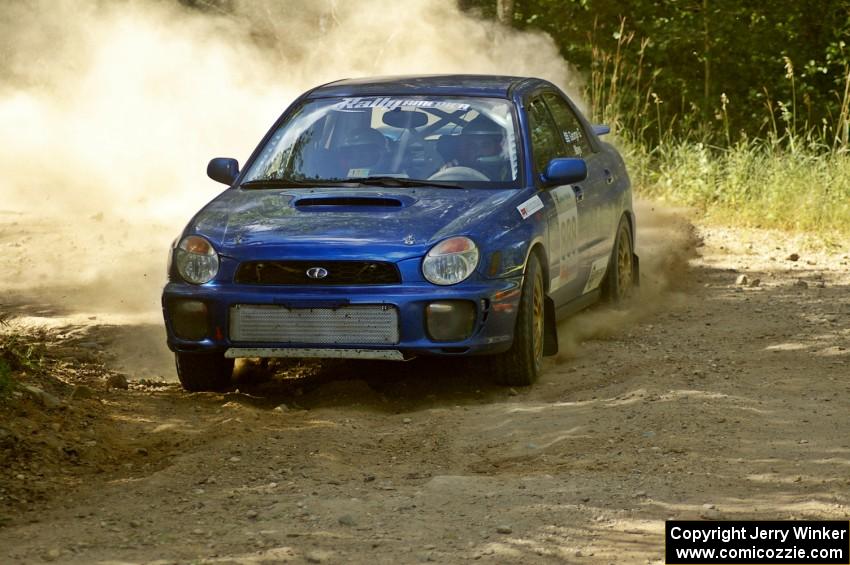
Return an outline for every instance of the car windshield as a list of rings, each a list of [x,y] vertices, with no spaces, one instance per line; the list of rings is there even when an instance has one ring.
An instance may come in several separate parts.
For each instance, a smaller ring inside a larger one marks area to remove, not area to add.
[[[242,182],[250,186],[261,186],[265,183],[356,183],[370,178],[369,184],[384,182],[392,186],[414,186],[422,181],[433,181],[435,186],[460,186],[470,188],[512,188],[518,185],[517,138],[511,103],[504,99],[473,97],[426,96],[418,97],[374,96],[319,99],[303,102],[273,134],[250,167]]]

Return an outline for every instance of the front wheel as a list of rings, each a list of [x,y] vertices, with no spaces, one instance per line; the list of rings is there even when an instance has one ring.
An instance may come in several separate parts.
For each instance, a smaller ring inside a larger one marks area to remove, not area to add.
[[[542,269],[536,255],[532,254],[528,262],[524,279],[512,346],[507,352],[491,357],[491,367],[497,382],[507,386],[529,386],[537,380],[542,371],[542,363],[544,339],[544,290]]]
[[[604,299],[613,304],[624,304],[631,295],[636,282],[633,243],[633,238],[630,224],[627,218],[623,217],[620,221],[605,279],[602,285],[602,291]]]
[[[178,377],[184,389],[193,392],[222,390],[229,385],[234,366],[234,360],[227,358],[221,353],[198,353],[176,352],[175,358]]]

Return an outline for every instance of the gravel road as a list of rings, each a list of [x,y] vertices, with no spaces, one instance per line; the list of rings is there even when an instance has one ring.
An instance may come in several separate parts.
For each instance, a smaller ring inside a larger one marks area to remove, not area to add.
[[[476,365],[418,361],[403,364],[337,363],[242,368],[235,390],[224,394],[186,394],[179,389],[164,360],[157,314],[142,306],[104,313],[95,275],[86,284],[50,294],[44,280],[10,286],[1,300],[17,318],[12,324],[42,325],[49,336],[48,355],[61,386],[53,390],[64,406],[50,410],[26,403],[6,410],[0,425],[0,445],[25,445],[0,469],[0,561],[7,563],[399,563],[476,561],[494,563],[662,563],[664,519],[849,519],[850,515],[850,284],[848,248],[829,249],[782,233],[687,224],[678,215],[644,205],[638,234],[644,277],[642,293],[627,312],[595,308],[560,326],[562,353],[549,361],[542,381],[527,390],[493,386]],[[10,231],[27,223],[7,214],[0,225],[6,273],[32,255]],[[163,263],[153,250],[130,274],[153,278],[145,268]],[[127,390],[103,377],[119,371],[130,378]],[[53,232],[30,227],[34,241]]]

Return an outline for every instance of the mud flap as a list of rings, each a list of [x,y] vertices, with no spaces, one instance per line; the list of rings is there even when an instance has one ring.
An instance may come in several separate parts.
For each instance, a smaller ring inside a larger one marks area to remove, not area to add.
[[[633,284],[636,288],[640,286],[640,265],[639,258],[636,253],[633,253]]]
[[[544,333],[543,356],[549,356],[556,355],[558,351],[557,324],[554,301],[549,296],[545,296],[544,301]]]

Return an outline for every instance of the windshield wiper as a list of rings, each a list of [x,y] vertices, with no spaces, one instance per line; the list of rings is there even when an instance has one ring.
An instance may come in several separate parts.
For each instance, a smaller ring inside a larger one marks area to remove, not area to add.
[[[463,189],[465,188],[457,184],[437,181],[390,176],[372,176],[368,177],[348,179],[349,181],[364,185],[374,186],[397,187],[433,187],[453,189]]]
[[[461,185],[439,181],[433,181],[391,176],[374,176],[370,177],[341,179],[256,179],[240,183],[243,188],[295,188],[333,186],[346,186],[350,187],[359,186],[404,187],[432,187],[452,189],[464,189]]]
[[[346,185],[350,186],[358,184],[359,181],[343,180],[315,179],[295,180],[297,179],[256,179],[244,182],[240,186],[248,188],[260,188],[264,187],[275,188],[295,188]]]

